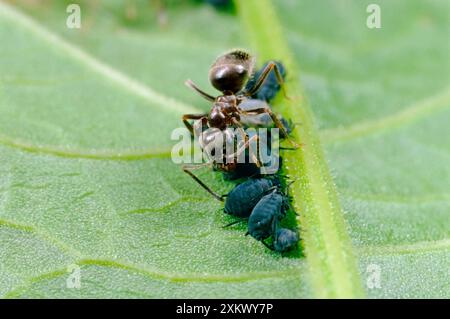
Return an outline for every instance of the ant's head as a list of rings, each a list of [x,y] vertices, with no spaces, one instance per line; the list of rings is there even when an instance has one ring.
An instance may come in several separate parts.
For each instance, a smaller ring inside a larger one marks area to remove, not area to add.
[[[249,53],[239,49],[235,49],[218,57],[212,66],[209,72],[209,78],[212,85],[219,91],[234,94],[242,90],[253,71],[254,59]]]

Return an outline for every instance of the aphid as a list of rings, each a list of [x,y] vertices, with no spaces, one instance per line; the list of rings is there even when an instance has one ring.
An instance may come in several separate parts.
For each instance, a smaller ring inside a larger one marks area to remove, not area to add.
[[[264,176],[268,176],[276,174],[279,172],[282,166],[282,157],[278,156],[271,156],[270,161],[262,167],[258,167],[255,163],[237,163],[235,169],[231,171],[226,172],[222,171],[223,176],[225,180],[229,180],[229,181],[252,177],[255,178]]]
[[[279,227],[281,220],[286,216],[286,212],[289,208],[289,196],[282,193],[279,188],[275,188],[270,194],[263,196],[251,212],[248,222],[248,231],[246,235],[250,235],[257,240],[262,242],[267,247],[272,250],[279,252],[284,252],[293,248],[299,240],[297,233],[289,229]],[[264,241],[270,237],[272,237],[272,244],[270,245]]]
[[[292,230],[285,228],[278,228],[275,233],[276,234],[272,235],[273,239],[272,246],[267,246],[271,249],[278,252],[284,252],[289,250],[295,247],[296,244],[298,243],[299,239],[298,233]]]
[[[226,197],[224,212],[237,217],[245,218],[249,217],[253,209],[260,200],[265,195],[270,191],[279,187],[280,183],[279,178],[276,176],[271,178],[252,178],[234,187],[232,191],[230,191]]]
[[[258,241],[262,241],[268,238],[276,232],[279,223],[286,214],[286,212],[289,208],[289,204],[287,196],[281,193],[280,189],[275,189],[274,191],[262,197],[251,212],[248,222],[248,231],[246,235],[250,235]]]
[[[254,108],[245,110],[238,105],[247,100],[259,91],[272,69],[281,86],[283,83],[283,79],[275,62],[269,62],[251,87],[245,87],[249,77],[252,73],[254,65],[254,58],[250,56],[247,52],[240,50],[233,50],[223,55],[219,56],[210,69],[209,78],[212,85],[223,94],[215,97],[201,90],[190,79],[186,83],[187,85],[213,104],[209,113],[199,114],[187,114],[183,115],[182,119],[185,125],[193,135],[194,129],[189,120],[199,120],[203,124],[210,128],[214,128],[223,131],[230,127],[233,127],[238,129],[244,141],[249,141],[249,137],[243,128],[245,126],[240,122],[241,116],[256,116],[267,113],[275,125],[290,141],[294,148],[298,148],[297,144],[289,138],[283,124],[275,115],[267,104],[259,105],[254,105]],[[216,166],[216,170],[231,171],[236,169],[236,163],[233,159],[247,149],[252,147],[250,143],[245,143],[245,148],[227,159],[232,161],[224,162],[223,165]],[[200,181],[189,171],[196,168],[192,166],[186,166],[182,169],[198,182]],[[260,166],[259,160],[255,158],[256,150],[250,150],[250,155],[255,163]],[[199,141],[201,145],[206,145],[205,141]],[[205,138],[203,133],[200,138]],[[207,136],[209,141],[211,136]],[[258,136],[254,137],[257,141]]]

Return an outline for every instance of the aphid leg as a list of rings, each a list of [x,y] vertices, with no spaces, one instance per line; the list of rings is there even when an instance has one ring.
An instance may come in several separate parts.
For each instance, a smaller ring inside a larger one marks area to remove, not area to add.
[[[249,139],[248,135],[244,130],[241,123],[235,118],[232,118],[232,119],[234,123],[237,127],[240,132],[242,137],[244,138],[245,142],[249,141]],[[257,155],[257,150],[256,153],[252,146],[250,142],[249,144],[249,147],[250,155],[258,168],[262,166],[262,165]],[[258,142],[258,135],[256,135],[254,136],[257,142]]]
[[[274,245],[270,245],[268,244],[263,240],[261,240],[261,243],[269,249],[273,251],[275,250],[273,246]]]
[[[280,71],[278,67],[275,62],[271,61],[267,64],[267,65],[262,72],[260,76],[257,80],[254,86],[244,93],[249,96],[252,96],[259,91],[259,90],[264,83],[271,70],[274,70],[276,77],[285,98],[289,99],[289,98],[286,93],[284,85],[284,81]]]
[[[295,141],[290,138],[285,129],[283,124],[282,123],[272,111],[268,108],[259,108],[255,109],[246,111],[241,110],[241,113],[245,115],[255,115],[267,113],[271,117],[273,122],[274,122],[276,127],[281,130],[282,134],[287,137],[288,141],[291,143],[294,148],[295,149],[299,148],[299,146]]]
[[[202,90],[196,86],[192,80],[188,79],[185,83],[187,86],[195,91],[207,100],[211,102],[214,102],[216,98],[215,97],[210,95]]]
[[[202,120],[207,118],[208,114],[184,114],[182,117],[183,122],[188,130],[190,131],[191,135],[194,135],[193,125],[187,120]]]
[[[236,220],[238,221],[234,221],[227,224],[222,227],[222,228],[226,228],[239,223],[243,222],[245,220]]]
[[[201,168],[208,165],[212,165],[209,163],[202,163],[204,164],[192,165],[183,165],[182,167],[183,171],[193,178],[196,182],[215,198],[220,201],[224,201],[223,196],[220,195],[216,193],[212,190],[203,182],[196,176],[190,171],[193,170]]]
[[[298,148],[286,147],[281,147],[280,145],[279,149],[282,150],[295,150]]]

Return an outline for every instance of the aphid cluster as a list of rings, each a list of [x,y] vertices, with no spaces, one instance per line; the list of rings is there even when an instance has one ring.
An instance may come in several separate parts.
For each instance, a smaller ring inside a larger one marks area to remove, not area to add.
[[[207,191],[217,199],[225,202],[224,212],[233,216],[248,220],[248,234],[272,250],[283,252],[292,248],[298,243],[298,233],[281,226],[281,222],[290,208],[289,197],[283,187],[279,170],[268,172],[256,154],[261,150],[261,145],[271,150],[272,138],[269,134],[257,150],[252,149],[252,140],[261,142],[262,138],[257,134],[249,135],[244,128],[269,127],[279,128],[281,137],[289,140],[295,150],[298,146],[289,136],[291,128],[288,122],[274,114],[269,104],[280,90],[284,90],[283,85],[286,72],[281,62],[268,61],[257,73],[253,71],[255,61],[251,55],[242,50],[233,50],[218,57],[210,69],[209,76],[211,84],[223,94],[215,97],[199,89],[192,81],[188,80],[187,85],[213,104],[210,112],[202,114],[186,114],[181,118],[193,136],[197,138],[202,151],[208,154],[208,162],[201,164],[184,165],[182,169]],[[196,176],[191,171],[207,165],[221,172],[227,180],[247,179],[239,184],[227,195],[220,195],[212,190]],[[213,153],[213,149],[220,149],[235,142],[239,136],[242,142],[231,154],[223,152],[218,155]],[[245,162],[237,161],[240,155],[244,155]],[[198,137],[193,133],[199,129],[202,134]],[[281,157],[276,157],[279,162],[277,167],[281,167]],[[195,120],[194,125],[189,120]],[[269,238],[273,239],[268,243]]]
[[[286,251],[295,246],[298,241],[298,234],[290,229],[281,227],[280,222],[286,215],[286,211],[290,208],[289,201],[289,196],[284,194],[278,175],[267,177],[251,178],[244,182],[235,186],[231,192],[226,196],[224,212],[236,217],[248,219],[248,230],[247,234],[260,241],[270,249],[280,252]],[[272,245],[267,244],[266,240],[272,236]]]

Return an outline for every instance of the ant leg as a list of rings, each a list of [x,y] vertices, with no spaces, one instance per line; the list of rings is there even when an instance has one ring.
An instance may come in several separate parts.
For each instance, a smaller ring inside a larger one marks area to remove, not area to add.
[[[187,120],[202,120],[208,116],[208,114],[184,114],[182,117],[183,122],[187,129],[190,131],[191,135],[194,135],[193,125]]]
[[[191,172],[191,170],[198,169],[208,165],[210,165],[210,163],[203,163],[205,164],[193,165],[183,165],[182,167],[183,171],[193,178],[196,182],[215,198],[220,201],[224,201],[223,197],[212,190],[196,176]]]
[[[267,64],[260,76],[253,87],[245,93],[247,94],[245,95],[251,96],[258,92],[261,87],[262,86],[271,70],[274,70],[277,80],[280,85],[284,95],[286,99],[287,97],[288,99],[284,86],[284,81],[279,69],[275,62],[272,61]]]
[[[241,123],[235,118],[232,118],[234,124],[236,125],[242,136],[245,140],[246,142],[249,141],[248,135],[244,130]],[[257,156],[257,152],[255,153],[251,144],[250,142],[248,145],[248,146],[250,153],[250,155],[258,168],[262,166],[262,165]],[[258,135],[255,135],[254,137],[258,142]]]
[[[225,158],[228,162],[228,160],[233,160],[241,154],[248,148],[251,143],[252,142],[258,138],[257,135],[255,135],[245,141],[244,145],[239,148],[236,152],[228,155],[227,154]],[[244,133],[245,135],[245,132]]]
[[[216,98],[210,95],[202,90],[196,86],[192,80],[188,79],[185,83],[187,86],[195,91],[207,100],[211,102],[214,102]]]
[[[259,109],[255,109],[246,111],[241,110],[241,113],[245,115],[256,115],[266,113],[271,117],[277,128],[281,130],[284,136],[286,136],[289,141],[295,149],[299,148],[299,145],[294,141],[290,138],[285,129],[283,124],[282,123],[272,111],[268,108],[257,108]]]

